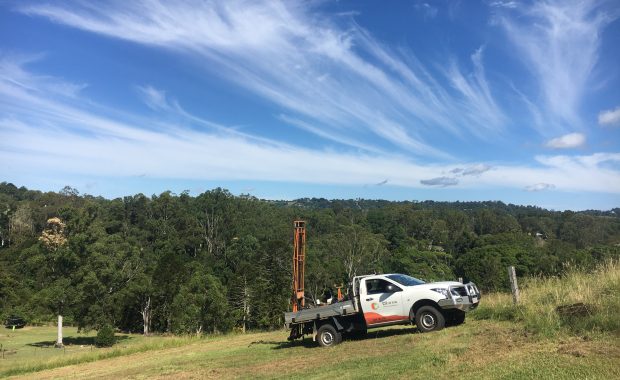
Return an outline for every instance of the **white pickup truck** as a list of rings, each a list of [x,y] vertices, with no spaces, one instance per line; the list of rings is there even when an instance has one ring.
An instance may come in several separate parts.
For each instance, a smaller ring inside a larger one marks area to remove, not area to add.
[[[415,324],[420,332],[428,332],[441,329],[447,325],[459,325],[465,321],[465,312],[476,308],[480,300],[480,292],[474,283],[463,284],[458,282],[440,282],[428,283],[403,274],[381,274],[383,275],[354,276],[350,286],[347,299],[332,304],[285,313],[285,325],[292,330],[288,340],[301,338],[305,335],[310,335],[323,347],[333,346],[341,342],[343,334],[363,334],[370,328],[399,324]]]

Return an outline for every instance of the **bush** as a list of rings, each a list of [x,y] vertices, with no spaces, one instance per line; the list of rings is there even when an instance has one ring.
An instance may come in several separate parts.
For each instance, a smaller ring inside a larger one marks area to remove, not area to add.
[[[99,330],[95,339],[95,343],[97,347],[110,347],[115,344],[116,340],[113,327],[108,326],[104,326]]]

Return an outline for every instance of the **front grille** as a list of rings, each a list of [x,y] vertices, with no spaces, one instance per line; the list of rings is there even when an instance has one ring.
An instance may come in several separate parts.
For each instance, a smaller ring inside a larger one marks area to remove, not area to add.
[[[460,296],[464,297],[469,295],[468,294],[467,291],[465,287],[455,287],[457,288],[452,288],[453,293],[454,292]]]

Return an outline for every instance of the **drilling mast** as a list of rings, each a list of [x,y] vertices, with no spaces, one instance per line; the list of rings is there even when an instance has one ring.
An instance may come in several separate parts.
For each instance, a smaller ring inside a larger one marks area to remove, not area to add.
[[[295,312],[303,309],[305,305],[304,294],[304,278],[305,256],[305,248],[306,236],[305,221],[294,221],[294,237],[293,268],[293,284],[292,307],[292,311]]]

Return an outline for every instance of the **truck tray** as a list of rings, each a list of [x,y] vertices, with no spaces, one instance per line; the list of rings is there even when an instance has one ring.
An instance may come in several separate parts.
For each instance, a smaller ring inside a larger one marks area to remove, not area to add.
[[[356,314],[357,311],[353,302],[349,300],[349,301],[338,302],[333,304],[301,310],[296,312],[289,312],[285,313],[285,324],[290,327],[290,325],[320,319],[325,319],[334,316],[343,316]]]

